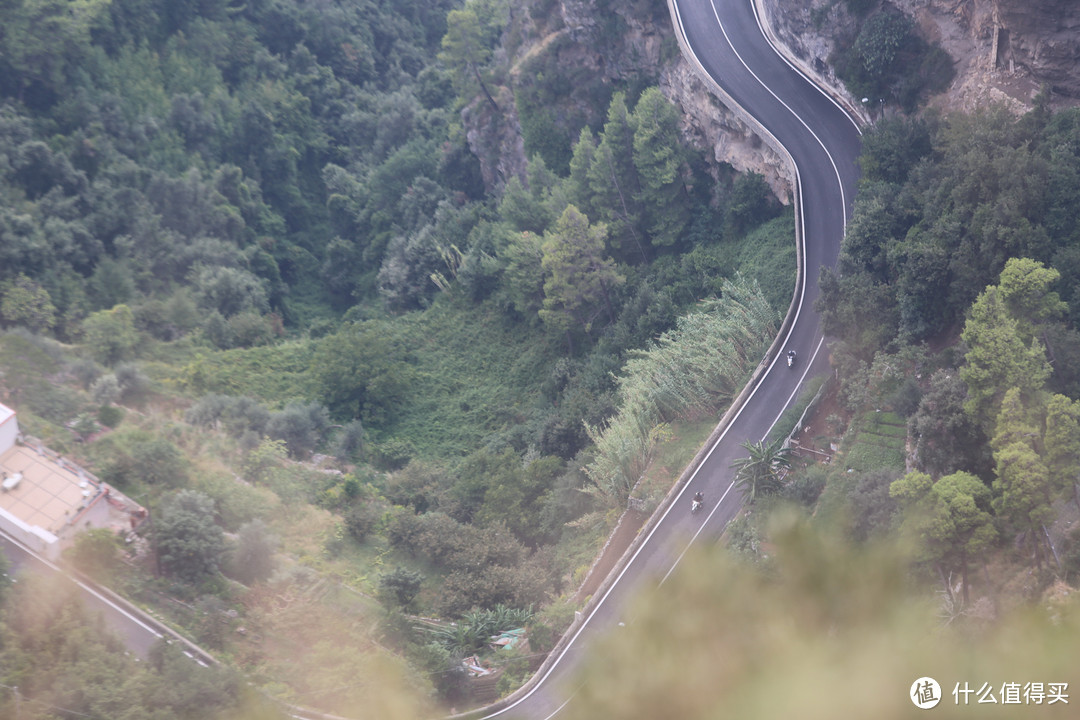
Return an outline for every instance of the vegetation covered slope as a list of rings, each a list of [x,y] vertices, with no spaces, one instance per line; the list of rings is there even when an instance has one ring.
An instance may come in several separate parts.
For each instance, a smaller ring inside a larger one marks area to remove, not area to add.
[[[504,606],[524,618],[574,586],[634,477],[616,479],[623,491],[595,493],[585,467],[597,460],[587,427],[599,429],[627,400],[634,374],[626,359],[660,354],[700,367],[721,337],[740,335],[745,358],[687,406],[667,404],[647,419],[655,426],[713,416],[789,301],[794,274],[792,217],[772,199],[762,178],[717,166],[683,139],[679,114],[655,86],[658,69],[620,60],[623,6],[613,7],[598,35],[620,73],[585,73],[561,60],[576,41],[547,4],[328,2],[183,3],[26,1],[13,4],[0,37],[0,339],[3,398],[18,409],[22,427],[152,510],[154,531],[120,548],[99,533],[80,538],[72,558],[140,602],[154,607],[245,670],[274,696],[346,713],[364,702],[363,688],[331,682],[329,669],[407,661],[418,694],[461,700],[459,645],[438,642],[414,626],[416,614],[475,619]],[[529,621],[538,651],[549,645],[568,616],[561,606]],[[504,132],[521,142],[529,160],[504,165]],[[549,41],[521,49],[523,12]],[[662,3],[635,5],[646,17],[664,16]],[[745,335],[737,317],[752,308],[755,324]],[[689,342],[679,325],[712,331]],[[303,671],[284,671],[288,659],[302,659]]]
[[[1077,538],[1071,531],[1080,476],[1080,407],[1075,358],[1080,350],[1075,269],[1075,184],[1068,180],[1076,161],[1076,110],[1050,113],[1041,105],[1019,119],[996,107],[971,115],[883,120],[866,137],[860,194],[836,272],[823,273],[821,307],[827,331],[842,338],[833,348],[841,379],[837,389],[840,410],[857,418],[838,452],[847,474],[831,473],[824,495],[833,509],[847,506],[855,538],[902,537],[915,546],[915,561],[940,588],[951,619],[1036,599],[1062,581],[1075,583]],[[863,442],[876,416],[884,418],[889,410],[907,419],[906,447]]]

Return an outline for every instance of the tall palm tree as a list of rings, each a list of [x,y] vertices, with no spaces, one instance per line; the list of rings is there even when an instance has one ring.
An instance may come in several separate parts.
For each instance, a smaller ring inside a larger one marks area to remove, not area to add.
[[[784,438],[780,438],[767,445],[762,441],[755,443],[745,442],[741,445],[750,453],[748,457],[742,458],[734,462],[731,467],[737,470],[735,482],[737,487],[742,490],[749,504],[753,504],[757,498],[777,493],[783,487],[782,474],[791,467],[790,457],[792,448],[783,447]]]

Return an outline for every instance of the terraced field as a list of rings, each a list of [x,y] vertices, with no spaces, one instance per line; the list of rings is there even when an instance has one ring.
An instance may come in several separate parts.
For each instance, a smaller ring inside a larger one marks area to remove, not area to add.
[[[850,436],[843,459],[844,467],[857,472],[864,472],[881,468],[905,470],[905,446],[907,435],[907,429],[905,420],[893,412],[868,411],[858,418],[854,424],[854,433]]]

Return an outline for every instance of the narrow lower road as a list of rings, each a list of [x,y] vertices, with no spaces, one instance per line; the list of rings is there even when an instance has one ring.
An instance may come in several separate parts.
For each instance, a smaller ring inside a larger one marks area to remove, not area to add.
[[[779,56],[763,34],[751,0],[674,0],[671,8],[676,31],[684,37],[696,63],[747,113],[757,120],[787,150],[797,167],[800,216],[804,249],[805,284],[800,288],[797,315],[784,340],[783,351],[794,348],[799,356],[794,368],[787,367],[782,351],[696,473],[594,609],[569,646],[529,693],[505,708],[483,715],[487,718],[526,718],[544,720],[555,717],[573,700],[580,664],[587,661],[586,655],[591,639],[621,623],[628,600],[642,588],[659,583],[676,567],[689,543],[715,538],[742,507],[742,498],[733,487],[732,462],[745,455],[740,443],[761,440],[794,399],[806,379],[829,371],[818,315],[813,309],[821,269],[835,263],[855,192],[861,133],[844,110]],[[690,515],[690,497],[699,490],[705,492],[707,512]]]
[[[53,577],[58,583],[72,583],[79,587],[84,606],[89,614],[101,617],[105,624],[124,642],[128,649],[142,659],[148,659],[151,648],[162,636],[158,631],[94,588],[72,579],[55,566],[43,560],[6,536],[0,533],[0,552],[8,557],[14,577],[30,572]]]

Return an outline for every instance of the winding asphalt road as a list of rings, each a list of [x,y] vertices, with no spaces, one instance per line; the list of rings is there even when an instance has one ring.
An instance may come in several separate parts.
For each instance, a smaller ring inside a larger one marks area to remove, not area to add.
[[[690,543],[715,538],[740,508],[743,500],[733,488],[731,463],[745,454],[739,444],[763,439],[795,396],[806,378],[829,370],[817,315],[813,310],[820,268],[834,264],[854,195],[860,141],[857,127],[844,111],[776,54],[761,32],[750,0],[674,0],[673,22],[702,67],[728,95],[786,148],[797,167],[805,274],[805,288],[800,288],[797,315],[783,342],[783,350],[796,349],[799,360],[794,368],[787,368],[780,353],[701,466],[653,528],[632,559],[602,597],[566,649],[529,692],[508,707],[480,716],[488,718],[548,720],[573,700],[577,671],[592,637],[620,623],[628,598],[649,584],[661,583],[676,566]],[[137,654],[144,657],[160,634],[94,590],[84,587],[93,609],[102,614]],[[40,562],[3,540],[0,549],[25,570]],[[689,514],[689,496],[699,490],[705,492],[707,512]]]
[[[794,399],[806,378],[829,372],[818,315],[813,310],[821,268],[835,264],[855,190],[861,133],[845,111],[776,53],[762,32],[751,0],[674,0],[672,11],[676,32],[682,35],[700,67],[738,104],[786,148],[797,167],[801,234],[804,244],[805,287],[799,287],[796,314],[779,351],[740,411],[698,469],[597,604],[557,661],[545,670],[538,683],[515,703],[481,717],[544,720],[555,717],[572,699],[590,639],[620,623],[629,599],[647,585],[663,582],[692,543],[716,538],[741,507],[743,499],[733,487],[732,462],[745,455],[741,442],[762,440]],[[705,493],[707,513],[689,514],[690,496],[699,489]],[[799,356],[794,368],[788,368],[782,356],[789,349],[795,349]]]

